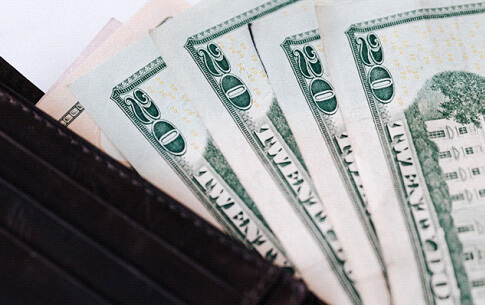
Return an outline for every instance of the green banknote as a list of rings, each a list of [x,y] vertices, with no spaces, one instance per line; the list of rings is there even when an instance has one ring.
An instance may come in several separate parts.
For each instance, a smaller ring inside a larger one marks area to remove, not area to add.
[[[485,157],[484,153],[485,139],[484,125],[485,103],[485,2],[429,1],[364,1],[317,6],[317,16],[332,83],[356,154],[373,218],[388,263],[388,272],[396,304],[485,304]]]
[[[253,22],[250,27],[257,50],[282,109],[293,132],[317,189],[325,201],[330,203],[327,208],[333,217],[336,229],[349,259],[356,262],[353,272],[353,276],[360,290],[362,298],[369,304],[387,304],[391,302],[386,276],[385,264],[380,245],[367,205],[364,191],[352,148],[338,105],[339,98],[334,94],[330,75],[327,72],[313,1],[304,1],[299,5],[286,9],[283,14],[260,21]]]
[[[332,304],[364,304],[356,280],[353,276],[353,262],[344,253],[339,233],[328,210],[330,202],[323,201],[313,182],[292,131],[268,81],[266,74],[253,44],[248,24],[260,19],[283,14],[292,7],[301,5],[301,1],[287,0],[262,1],[258,0],[226,2],[219,0],[201,2],[189,11],[167,22],[151,33],[167,64],[196,105],[208,129],[233,168],[251,173],[262,165],[266,171],[258,174],[265,182],[260,187],[276,189],[284,196],[277,207],[277,211],[286,211],[292,215],[283,222],[271,224],[285,246],[291,253],[291,257],[309,286],[320,296]]]
[[[255,250],[268,260],[293,271],[293,266],[289,261],[282,246],[260,213],[253,198],[249,194],[204,126],[196,110],[184,93],[177,85],[150,38],[147,37],[130,46],[70,86],[71,90],[107,135],[123,153],[138,172],[150,181],[199,214],[241,241],[248,247]]]
[[[68,85],[117,53],[147,34],[148,30],[157,25],[166,18],[176,15],[190,6],[183,0],[149,0],[143,7],[110,36],[104,38],[102,43],[98,40],[113,30],[111,25],[104,29],[86,49],[70,69],[68,75],[64,75],[41,99],[36,106],[107,154],[126,165],[130,165],[103,133],[90,116],[85,112],[84,108],[68,89]]]

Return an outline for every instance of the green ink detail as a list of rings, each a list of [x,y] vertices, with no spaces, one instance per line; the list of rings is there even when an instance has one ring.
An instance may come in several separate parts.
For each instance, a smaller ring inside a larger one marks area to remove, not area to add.
[[[323,75],[323,66],[317,51],[315,49],[311,44],[305,44],[301,49],[297,48],[291,52],[291,38],[286,41],[290,42],[289,48],[285,48],[284,43],[282,47],[286,51],[290,51],[290,53],[285,54],[290,58],[298,63],[298,69],[296,66],[292,66],[295,74],[300,74],[305,78],[311,81],[309,87],[313,101],[323,113],[330,115],[336,113],[338,109],[338,105],[334,90],[330,83],[322,77]]]
[[[186,153],[186,142],[183,136],[180,132],[174,125],[167,121],[163,120],[157,120],[153,125],[153,134],[163,148],[169,152],[174,155],[180,156]]]
[[[401,210],[405,220],[412,242],[413,249],[420,272],[421,283],[427,304],[435,304],[434,296],[428,278],[428,267],[422,251],[422,247],[415,223],[410,213],[404,188],[404,184],[400,176],[398,166],[394,158],[386,127],[387,120],[384,115],[381,115],[381,108],[376,103],[376,99],[373,94],[368,81],[365,68],[366,64],[362,60],[360,56],[357,33],[362,34],[407,23],[424,20],[437,19],[479,14],[485,13],[485,2],[445,7],[422,9],[411,11],[359,23],[351,25],[345,33],[349,42],[360,77],[362,86],[364,89],[377,132],[393,178],[394,187],[398,195]],[[457,282],[463,281],[462,275],[455,274]],[[463,292],[466,304],[468,298],[467,287]],[[452,238],[448,237],[452,243]],[[427,184],[431,181],[426,180]]]
[[[427,305],[435,304],[434,298],[427,276],[427,268],[425,259],[422,250],[419,235],[416,229],[411,213],[409,209],[402,179],[400,176],[394,157],[385,126],[381,119],[379,109],[366,77],[365,63],[362,62],[359,56],[358,45],[355,36],[356,27],[351,27],[346,33],[352,49],[353,56],[358,68],[361,80],[374,121],[383,149],[390,170],[392,174],[394,187],[397,192],[400,203],[400,208],[405,220],[413,248],[414,255],[418,264],[421,286],[425,297],[425,301]]]
[[[368,72],[368,84],[375,98],[379,101],[383,103],[387,103],[391,102],[394,96],[394,83],[390,72],[383,66],[373,66]]]
[[[299,67],[301,73],[307,78],[311,78],[318,77],[323,75],[323,67],[320,59],[317,52],[312,45],[307,45],[302,48],[302,50],[298,49],[295,50],[294,53],[298,59]]]
[[[361,62],[365,65],[364,70],[366,70],[368,85],[372,93],[377,100],[385,104],[391,102],[394,96],[394,82],[389,70],[383,66],[384,59],[384,55],[379,37],[374,33],[371,32],[364,36],[355,37],[355,42],[358,47],[359,55]]]
[[[271,105],[267,115],[277,130],[280,135],[284,138],[286,143],[292,151],[296,157],[303,167],[307,170],[307,168],[305,164],[302,156],[292,132],[289,126],[285,116],[282,110],[277,102],[276,98],[274,98]]]
[[[322,112],[328,115],[335,114],[338,109],[338,105],[334,90],[330,83],[324,79],[320,78],[315,78],[317,79],[313,79],[310,85],[310,91],[314,102]]]
[[[220,176],[224,177],[224,181],[230,186],[254,213],[260,220],[263,224],[269,228],[269,226],[263,218],[261,214],[245,189],[240,183],[236,175],[230,166],[225,158],[215,144],[211,138],[209,138],[204,154],[204,157],[207,161]]]
[[[248,110],[251,106],[251,95],[248,89],[242,80],[238,77],[234,75],[230,74],[226,74],[221,78],[220,85],[227,99],[237,108],[243,110]]]
[[[481,127],[480,117],[485,115],[485,78],[473,73],[462,71],[447,71],[435,75],[432,79],[432,89],[441,91],[449,99],[441,103],[439,111],[445,119],[452,119],[461,124],[473,124],[477,127]]]
[[[361,58],[362,62],[367,66],[379,65],[383,63],[384,59],[384,55],[382,51],[380,39],[373,33],[369,33],[365,38],[361,37],[356,38],[359,45],[359,51]]]
[[[250,109],[252,105],[251,101],[252,101],[251,95],[245,83],[240,78],[233,74],[231,74],[231,66],[224,53],[217,44],[211,42],[207,45],[206,49],[202,48],[198,50],[198,53],[204,61],[205,67],[214,77],[220,77],[219,84],[227,100],[228,100],[237,108],[241,110],[246,110]]]
[[[248,24],[252,21],[256,20],[294,3],[299,2],[303,0],[271,0],[240,15],[234,17],[220,24],[214,26],[189,38],[185,47],[187,50],[191,41],[195,40],[198,42],[196,44],[208,43],[213,40],[215,35],[221,36]]]
[[[211,43],[207,46],[207,50],[203,49],[199,49],[199,54],[204,60],[204,62],[208,70],[215,76],[221,76],[225,73],[230,72],[231,68],[229,63],[227,59],[222,51],[217,44]]]
[[[139,89],[134,89],[133,96],[125,97],[125,102],[130,106],[131,106],[134,113],[141,122],[145,123],[150,123],[154,119],[160,118],[160,113],[149,96],[143,91]]]
[[[311,80],[313,77],[319,77],[323,76],[323,66],[322,69],[322,74],[316,73],[305,73],[306,70],[301,69],[302,54],[294,51],[294,47],[307,46],[311,43],[321,39],[318,28],[310,31],[298,34],[285,39],[281,46],[287,57],[291,67],[309,107],[318,126],[322,136],[332,156],[334,163],[338,170],[340,175],[351,198],[367,236],[377,257],[388,286],[389,286],[388,276],[380,243],[373,223],[368,211],[367,206],[352,173],[348,167],[347,161],[345,161],[345,155],[338,144],[336,138],[343,135],[337,135],[333,129],[327,127],[327,122],[332,120],[332,115],[338,111],[337,107],[330,113],[320,111],[321,107],[315,99],[307,80]],[[319,81],[323,78],[317,78]],[[318,53],[314,54],[318,57]]]
[[[211,199],[192,173],[187,172],[186,165],[181,157],[172,155],[182,153],[185,149],[185,140],[181,142],[181,134],[174,132],[174,126],[159,118],[159,110],[148,95],[138,87],[155,76],[167,67],[165,63],[160,56],[114,88],[111,98],[120,108],[167,163],[211,213],[226,231],[230,235],[244,243],[249,249],[255,249],[257,241],[249,241],[224,211],[225,206],[219,206]],[[258,210],[257,215],[252,215],[254,204],[240,183],[227,162],[220,152],[213,144],[209,142],[208,149],[202,156],[211,156],[210,160],[204,160],[211,166],[215,161],[218,169],[217,174],[224,173],[229,174],[230,185],[223,177],[223,182],[234,188],[232,190],[243,203],[242,210],[248,214],[249,221],[256,223],[258,229],[261,236],[271,243],[271,251],[264,254],[270,258],[275,259],[278,252],[283,255],[288,263],[285,267],[290,273],[294,272],[293,264],[286,259],[286,254],[279,241],[264,221],[260,221],[261,215]],[[132,101],[141,102],[146,106],[145,111],[135,112],[133,107]],[[143,118],[150,119],[145,123],[138,115],[144,113]],[[128,94],[131,99],[127,104],[127,98],[121,97]],[[149,131],[151,123],[153,131]],[[156,124],[164,125],[158,128]],[[149,117],[144,115],[151,113]],[[235,193],[239,190],[243,193]],[[133,100],[132,95],[137,97]],[[151,109],[148,113],[146,109]]]
[[[217,209],[204,194],[203,190],[193,186],[195,185],[194,179],[188,175],[182,167],[178,164],[177,160],[166,151],[152,133],[148,130],[147,126],[143,123],[130,106],[121,96],[132,92],[145,82],[166,68],[166,64],[160,57],[153,61],[126,80],[114,88],[111,98],[131,120],[145,137],[163,158],[184,182],[194,193],[197,198],[199,198],[229,234],[241,240],[242,236],[235,229],[231,228],[229,219],[222,217]]]
[[[471,305],[473,304],[468,277],[465,270],[463,258],[463,247],[461,242],[458,237],[457,231],[451,215],[452,205],[447,184],[443,178],[443,173],[439,163],[439,150],[437,146],[433,141],[429,139],[424,116],[420,110],[422,104],[427,104],[428,91],[431,91],[435,83],[432,81],[427,83],[423,89],[418,93],[418,97],[415,101],[405,112],[407,123],[412,136],[413,141],[430,196],[439,220],[440,226],[443,229],[450,253],[460,293],[461,304],[466,305]]]
[[[355,304],[363,304],[353,282],[348,277],[344,268],[344,262],[340,261],[330,243],[329,238],[318,226],[318,221],[326,221],[312,218],[303,203],[299,201],[298,196],[281,172],[279,168],[267,154],[264,145],[260,142],[256,133],[261,131],[255,129],[253,122],[249,123],[243,109],[237,107],[227,94],[223,91],[219,82],[214,74],[205,62],[206,57],[202,57],[199,50],[207,47],[217,38],[243,26],[250,22],[301,0],[272,0],[264,4],[193,36],[189,37],[184,47],[189,53],[229,113],[232,117],[250,145],[281,190],[283,194],[292,205],[296,212],[316,241],[330,264],[332,269],[351,300]],[[316,199],[321,202],[317,195],[305,167],[304,163],[294,162],[302,176],[306,176],[307,183],[311,186]],[[290,131],[285,118],[284,122],[274,116],[272,121],[269,117],[265,125],[277,125],[286,135],[291,135],[280,125],[286,125],[286,129]],[[289,156],[293,155],[297,161],[302,160],[299,150],[292,151],[285,139],[281,143]],[[281,109],[273,109],[267,112],[282,114]],[[296,143],[291,143],[292,147],[296,147]],[[281,141],[279,135],[274,135]]]
[[[63,125],[67,127],[68,126],[77,118],[78,118],[85,109],[79,102],[76,102],[58,121]]]
[[[433,19],[438,19],[478,14],[485,13],[485,2],[478,2],[480,3],[475,3],[445,7],[421,9],[411,11],[389,16],[363,22],[351,25],[349,29],[345,32],[348,36],[357,32],[362,33],[375,31],[381,29],[417,21]],[[353,53],[358,55],[358,52]]]

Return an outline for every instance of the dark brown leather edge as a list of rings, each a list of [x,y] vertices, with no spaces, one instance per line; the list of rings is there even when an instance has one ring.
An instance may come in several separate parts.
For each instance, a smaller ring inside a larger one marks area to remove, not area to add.
[[[314,299],[302,282],[291,278],[280,269],[267,263],[254,252],[248,250],[242,245],[226,236],[214,228],[131,171],[116,162],[39,110],[3,92],[0,96],[0,129],[34,153],[104,200],[112,204],[135,221],[188,255],[194,257],[199,264],[211,270],[217,276],[225,280],[241,293],[241,304],[304,304]]]
[[[18,71],[5,60],[0,56],[0,87],[8,92],[13,95],[17,95],[18,98],[22,98],[29,102],[33,104],[37,103],[44,94],[41,90],[26,78]]]

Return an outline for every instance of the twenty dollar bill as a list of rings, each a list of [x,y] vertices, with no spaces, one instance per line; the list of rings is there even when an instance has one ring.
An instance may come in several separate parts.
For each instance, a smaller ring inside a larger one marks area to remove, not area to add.
[[[168,65],[198,109],[209,131],[236,172],[247,172],[249,176],[257,172],[262,182],[259,187],[271,192],[279,192],[281,198],[269,213],[286,213],[289,217],[270,223],[282,241],[305,280],[319,296],[331,303],[348,304],[362,304],[362,298],[352,276],[352,263],[344,253],[338,233],[335,229],[327,209],[329,203],[323,202],[315,187],[286,118],[273,92],[253,44],[248,27],[250,22],[271,16],[300,3],[300,1],[288,0],[264,1],[260,0],[232,1],[230,7],[222,0],[210,0],[201,3],[185,13],[167,22],[151,33]],[[268,216],[262,212],[269,222],[276,218]],[[272,200],[263,205],[272,204]]]
[[[150,38],[147,36],[118,54],[102,65],[74,83],[70,87],[73,92],[85,106],[87,110],[140,174],[197,213],[242,242],[248,247],[257,251],[264,257],[278,265],[289,268],[293,268],[278,240],[261,215],[252,198],[245,189],[210,135],[205,128],[197,112],[183,92],[177,85]]]
[[[97,66],[102,63],[121,50],[142,37],[147,34],[148,30],[154,27],[163,20],[172,16],[176,15],[190,6],[183,0],[151,0],[113,34],[87,58],[74,69],[64,80],[59,83],[51,90],[49,90],[37,104],[39,108],[112,157],[128,166],[129,164],[123,156],[105,135],[90,116],[84,111],[84,107],[72,94],[68,89],[68,85]]]
[[[281,14],[251,24],[252,35],[260,57],[264,65],[281,107],[293,132],[317,189],[328,204],[328,209],[333,219],[336,230],[349,259],[354,262],[353,277],[360,290],[361,296],[369,304],[391,304],[386,277],[385,265],[377,235],[368,210],[364,191],[350,141],[338,105],[339,98],[334,94],[330,76],[327,72],[313,1],[305,1],[300,4],[284,10]]]
[[[485,160],[484,156],[485,134],[483,130],[485,69],[484,47],[485,27],[485,3],[467,3],[463,1],[429,1],[363,1],[317,7],[317,14],[327,61],[333,84],[359,164],[370,207],[385,256],[389,258],[388,272],[396,304],[485,304],[485,263],[483,256],[485,245],[484,227],[485,223]]]

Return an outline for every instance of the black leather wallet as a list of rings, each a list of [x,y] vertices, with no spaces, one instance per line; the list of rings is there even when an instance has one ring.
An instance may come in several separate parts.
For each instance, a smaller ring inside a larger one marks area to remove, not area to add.
[[[36,108],[33,103],[39,98],[39,90],[19,74],[2,70],[0,74],[0,239],[0,304],[281,304],[324,304],[309,291],[302,281],[293,278],[281,269],[265,261],[256,253],[212,227],[199,217],[131,171],[106,155]]]

